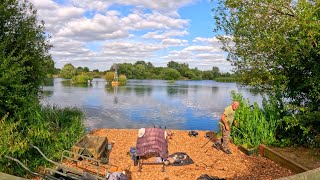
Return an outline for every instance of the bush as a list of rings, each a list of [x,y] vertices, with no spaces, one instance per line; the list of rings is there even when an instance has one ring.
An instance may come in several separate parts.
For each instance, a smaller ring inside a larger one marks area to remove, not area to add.
[[[93,79],[92,77],[88,75],[83,73],[83,74],[75,76],[72,78],[72,83],[81,84],[86,84]]]
[[[120,75],[119,78],[119,85],[126,85],[127,79],[125,75]]]
[[[179,79],[181,75],[180,76],[180,72],[175,69],[171,68],[167,68],[163,69],[161,73],[162,79],[167,80],[175,80]]]
[[[277,141],[276,136],[276,131],[280,118],[279,108],[277,108],[277,104],[271,99],[268,103],[264,98],[263,103],[263,110],[255,102],[252,107],[249,101],[244,100],[240,94],[237,94],[233,91],[232,93],[234,102],[236,100],[240,102],[240,105],[236,112],[235,117],[236,124],[232,128],[231,134],[233,138],[235,144],[240,145],[246,144],[249,146],[257,146],[262,143],[268,145],[274,144]]]
[[[28,146],[31,144],[38,146],[51,160],[58,161],[61,156],[62,150],[68,149],[84,134],[85,130],[83,124],[84,114],[79,110],[75,108],[68,108],[62,109],[52,106],[41,107],[39,106],[31,106],[26,110],[29,111],[28,117],[16,119],[11,118],[6,115],[0,120],[0,135],[1,139],[0,144],[0,172],[3,172],[20,176],[28,174],[26,171],[14,162],[5,158],[4,155],[8,155],[18,159],[25,164],[32,170],[37,170],[39,166],[52,165],[42,158],[43,157]]]
[[[114,79],[114,76],[115,72],[107,72],[104,77],[106,81],[110,84]]]

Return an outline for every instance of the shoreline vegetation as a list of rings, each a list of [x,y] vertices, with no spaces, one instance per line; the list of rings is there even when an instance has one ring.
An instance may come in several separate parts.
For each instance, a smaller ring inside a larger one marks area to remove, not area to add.
[[[0,146],[0,172],[4,172],[10,174],[20,176],[28,177],[31,175],[24,169],[14,162],[3,157],[7,155],[15,158],[26,164],[33,171],[40,171],[38,169],[52,164],[42,159],[30,146],[31,144],[38,147],[54,161],[58,161],[61,157],[61,154],[64,149],[70,149],[73,144],[82,136],[85,134],[85,128],[83,124],[84,116],[83,112],[76,108],[61,108],[54,106],[33,106],[28,109],[29,113],[25,117],[16,118],[12,117],[7,114],[1,118],[0,125],[0,135],[1,139]]]
[[[154,67],[152,63],[143,61],[138,61],[133,64],[129,63],[117,64],[113,65],[109,70],[104,71],[100,71],[97,69],[90,71],[88,67],[74,67],[71,63],[67,64],[61,69],[55,68],[54,73],[51,77],[59,77],[67,79],[72,79],[72,83],[87,83],[88,80],[92,80],[92,78],[103,78],[110,82],[114,80],[114,73],[115,75],[114,67],[116,66],[117,70],[117,74],[119,74],[119,79],[120,85],[125,85],[126,79],[137,79],[172,80],[214,80],[218,82],[236,82],[237,78],[236,74],[227,72],[228,73],[221,73],[218,67],[214,67],[210,70],[202,71],[197,68],[189,68],[189,65],[185,63],[178,63],[174,61],[168,62],[167,67]]]

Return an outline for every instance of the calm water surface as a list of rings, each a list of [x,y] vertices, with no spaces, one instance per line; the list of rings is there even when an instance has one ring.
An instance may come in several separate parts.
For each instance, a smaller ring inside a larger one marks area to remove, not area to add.
[[[127,86],[121,86],[114,88],[107,86],[105,79],[94,79],[91,85],[84,87],[71,85],[60,78],[54,78],[52,85],[43,87],[44,95],[42,102],[44,104],[53,104],[62,107],[76,107],[80,108],[85,112],[86,116],[85,124],[88,131],[97,128],[136,128],[157,126],[166,127],[170,129],[197,130],[218,130],[218,124],[221,114],[226,106],[231,103],[231,90],[242,93],[243,97],[248,98],[251,103],[255,102],[261,102],[261,96],[250,93],[249,89],[237,87],[236,83],[223,83],[212,81],[175,81],[173,84],[163,80],[128,80]]]

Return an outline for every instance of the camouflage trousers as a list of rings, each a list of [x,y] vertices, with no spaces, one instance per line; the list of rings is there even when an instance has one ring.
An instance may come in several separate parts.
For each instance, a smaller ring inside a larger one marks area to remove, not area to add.
[[[222,136],[220,144],[221,142],[222,144],[222,148],[225,149],[229,149],[228,142],[229,144],[230,138],[230,132],[231,128],[229,131],[226,131],[224,124],[220,122],[219,125],[221,133],[222,131]]]

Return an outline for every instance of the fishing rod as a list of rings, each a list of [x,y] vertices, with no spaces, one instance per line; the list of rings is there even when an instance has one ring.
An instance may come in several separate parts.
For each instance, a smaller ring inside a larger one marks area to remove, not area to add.
[[[202,148],[207,144],[214,138],[215,138],[214,134],[203,146],[200,147]]]

